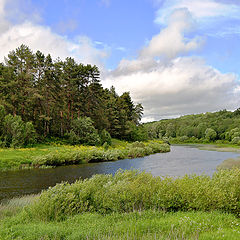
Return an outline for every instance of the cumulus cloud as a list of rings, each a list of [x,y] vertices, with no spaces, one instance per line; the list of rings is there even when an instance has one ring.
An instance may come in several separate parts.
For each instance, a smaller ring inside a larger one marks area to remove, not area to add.
[[[155,22],[161,24],[166,24],[166,20],[171,13],[176,9],[182,8],[186,8],[190,11],[194,18],[198,20],[199,21],[205,21],[210,19],[208,18],[220,18],[218,17],[225,18],[223,17],[240,19],[240,14],[239,16],[240,9],[240,5],[236,3],[236,1],[226,1],[204,0],[193,0],[195,1],[189,0],[165,0],[162,7],[158,10]]]
[[[130,91],[134,100],[143,104],[145,110],[143,121],[156,120],[164,118],[175,117],[180,115],[224,109],[231,109],[237,107],[237,99],[239,96],[239,85],[237,82],[237,77],[233,74],[224,74],[220,72],[212,67],[207,65],[203,59],[196,57],[192,57],[182,56],[182,53],[187,53],[201,46],[201,41],[197,38],[189,39],[185,39],[184,34],[192,29],[193,21],[189,12],[187,9],[180,9],[174,11],[168,22],[168,26],[157,35],[152,38],[148,45],[141,49],[138,58],[131,60],[122,60],[117,68],[109,74],[105,81],[106,86],[114,85],[119,93],[126,91]]]
[[[174,11],[171,15],[168,20],[168,26],[164,29],[157,35],[152,38],[147,47],[143,48],[140,53],[140,58],[153,57],[164,57],[172,59],[181,53],[189,52],[189,51],[197,49],[201,43],[201,39],[197,37],[193,39],[189,40],[184,37],[184,34],[192,29],[194,25],[194,22],[189,11],[185,8],[179,9]]]
[[[77,60],[87,64],[87,63],[99,65],[101,69],[104,69],[103,59],[108,55],[107,49],[103,48],[97,48],[95,43],[92,40],[85,36],[79,36],[74,39],[70,39],[65,36],[60,35],[55,33],[48,27],[37,24],[28,20],[22,21],[14,24],[8,21],[8,12],[5,7],[7,1],[3,0],[0,0],[0,56],[0,61],[3,61],[4,56],[7,56],[8,52],[18,47],[22,44],[29,46],[33,51],[39,50],[46,54],[50,53],[54,58],[60,57],[61,59],[65,59],[67,57],[73,57]]]
[[[115,77],[113,79],[109,79],[107,84],[113,84],[119,92],[129,91],[136,102],[140,102],[143,104],[145,111],[145,117],[144,121],[151,119],[157,120],[157,119],[173,117],[181,115],[199,112],[214,111],[222,109],[232,109],[237,107],[237,100],[239,97],[239,86],[236,81],[237,77],[233,74],[223,74],[210,66],[206,65],[202,59],[194,57],[182,57],[173,60],[166,65],[159,64],[153,69],[149,71],[137,71]]]

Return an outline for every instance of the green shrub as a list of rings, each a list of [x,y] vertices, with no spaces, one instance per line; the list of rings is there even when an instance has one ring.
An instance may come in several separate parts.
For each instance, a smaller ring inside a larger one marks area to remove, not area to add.
[[[108,146],[111,146],[112,142],[111,136],[109,132],[108,133],[105,129],[103,130],[102,130],[100,134],[101,144],[102,145],[106,143],[107,143]]]
[[[139,142],[135,142],[126,146],[128,147],[122,148],[108,148],[92,147],[86,150],[76,149],[60,151],[53,152],[42,156],[35,157],[32,161],[32,165],[36,167],[43,166],[43,165],[48,166],[57,166],[74,164],[85,163],[99,162],[108,161],[113,161],[122,159],[127,158],[136,158],[141,157],[155,153],[167,152],[170,151],[170,147],[168,144],[164,144],[160,141],[151,141],[146,143]]]
[[[96,145],[100,144],[100,138],[96,130],[93,125],[93,121],[88,117],[80,117],[80,118],[73,120],[72,123],[70,132],[68,133],[69,141],[72,145],[81,144],[92,145]]]
[[[54,187],[42,192],[39,201],[29,208],[28,211],[31,216],[42,220],[61,220],[70,215],[85,212],[98,212],[102,213],[121,212],[127,212],[152,209],[153,210],[176,211],[188,211],[190,210],[211,211],[215,210],[233,213],[239,216],[240,212],[240,169],[234,169],[232,170],[220,171],[214,174],[212,178],[204,175],[200,176],[192,175],[176,179],[169,177],[162,178],[160,177],[154,177],[150,174],[134,170],[126,171],[119,170],[114,176],[110,175],[96,175],[90,179],[80,180],[72,184],[65,183],[59,184]]]
[[[214,141],[216,139],[217,135],[216,131],[215,130],[211,128],[207,128],[205,132],[205,138],[209,141]]]
[[[2,137],[4,144],[8,147],[15,147],[13,148],[22,147],[31,144],[35,143],[36,139],[36,132],[32,123],[30,122],[23,122],[20,116],[14,116],[10,114],[6,116],[5,116],[3,124]]]
[[[240,137],[234,137],[231,142],[231,143],[235,144],[239,144],[240,142]]]

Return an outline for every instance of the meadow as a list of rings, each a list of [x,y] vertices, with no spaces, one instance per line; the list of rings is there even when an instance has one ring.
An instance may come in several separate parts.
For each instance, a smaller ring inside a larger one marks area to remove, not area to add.
[[[47,167],[54,167],[62,165],[66,165],[86,163],[94,162],[113,161],[122,159],[127,158],[134,158],[141,157],[155,153],[166,152],[170,151],[170,146],[162,141],[155,140],[144,142],[136,142],[130,143],[114,139],[112,145],[113,146],[100,146],[102,147],[93,146],[75,145],[77,146],[65,145],[60,143],[56,143],[52,142],[48,144],[38,144],[33,147],[29,148],[21,148],[17,149],[11,148],[0,148],[0,171],[7,170],[14,170],[14,169]]]
[[[185,176],[178,179],[154,177],[150,174],[134,170],[119,171],[114,175],[96,175],[90,179],[78,181],[72,184],[63,183],[44,191],[39,195],[13,199],[0,205],[0,239],[25,239],[29,240],[38,239],[121,239],[232,239],[240,239],[240,187],[240,169],[218,171],[212,178],[205,176]]]

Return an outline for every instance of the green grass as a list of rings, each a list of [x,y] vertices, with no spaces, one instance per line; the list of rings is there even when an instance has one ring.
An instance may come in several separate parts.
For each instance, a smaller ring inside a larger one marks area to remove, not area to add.
[[[120,170],[114,175],[96,175],[89,179],[79,180],[72,184],[64,183],[58,184],[54,187],[50,188],[46,191],[43,191],[38,201],[26,210],[29,216],[33,219],[44,221],[63,221],[66,217],[88,212],[96,212],[104,214],[109,213],[119,213],[152,210],[161,210],[169,212],[174,211],[219,211],[231,213],[240,216],[240,169],[233,169],[231,170],[223,170],[216,173],[211,177],[203,175],[199,176],[194,175],[181,177],[177,179],[169,177],[153,177],[150,173],[140,172],[136,170]]]
[[[240,236],[240,219],[230,214],[215,212],[208,213],[204,212],[180,212],[172,213],[149,211],[126,213],[115,213],[104,215],[97,213],[86,213],[77,215],[60,222],[45,222],[28,219],[23,211],[12,217],[8,217],[0,221],[0,240],[7,240],[13,239],[24,240],[48,239],[61,240],[100,239],[118,240],[121,239],[143,239],[147,240],[172,239],[203,239],[207,240],[220,239],[239,240]]]
[[[119,171],[115,176],[107,175],[96,175],[91,179],[77,182],[73,184],[61,184],[42,192],[40,196],[28,196],[8,201],[0,206],[0,240],[16,239],[21,240],[47,240],[52,239],[56,240],[103,239],[111,240],[124,239],[162,240],[183,239],[213,240],[217,239],[236,240],[240,239],[240,220],[239,216],[240,202],[240,170],[234,169],[217,172],[212,178],[204,176],[186,176],[178,179],[164,178],[153,178],[151,174],[141,173],[137,171]]]
[[[13,148],[5,149],[0,149],[0,171],[36,167],[44,167],[75,164],[86,163],[91,162],[112,161],[127,158],[132,158],[141,157],[158,152],[165,152],[170,151],[170,147],[166,144],[160,141],[151,141],[143,143],[129,143],[122,141],[114,139],[112,147],[105,149],[103,147],[83,146],[75,146],[56,144],[52,143],[48,145],[41,144],[31,148],[11,149]]]
[[[31,204],[39,198],[39,195],[27,195],[19,198],[15,198],[8,200],[3,203],[0,203],[0,220],[6,217],[13,216],[23,210],[23,208]]]

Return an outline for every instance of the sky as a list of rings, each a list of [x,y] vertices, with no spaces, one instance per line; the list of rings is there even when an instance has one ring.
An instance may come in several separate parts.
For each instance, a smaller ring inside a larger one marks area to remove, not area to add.
[[[104,87],[115,86],[118,95],[129,90],[135,103],[142,103],[144,110],[143,122],[176,117],[188,114],[217,111],[225,109],[232,110],[240,107],[240,20],[240,0],[94,0],[0,0],[0,61],[3,62],[8,53],[23,44],[29,46],[34,52],[39,50],[46,54],[50,53],[55,58],[59,57],[63,60],[67,57],[74,57],[78,62],[94,64],[98,66],[101,72],[101,79]]]

